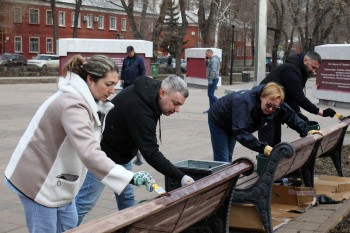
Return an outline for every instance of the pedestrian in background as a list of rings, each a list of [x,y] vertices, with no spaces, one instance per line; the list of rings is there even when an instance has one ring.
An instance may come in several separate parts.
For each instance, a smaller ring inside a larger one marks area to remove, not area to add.
[[[102,123],[100,116],[112,109],[113,105],[107,99],[114,91],[114,87],[118,80],[118,69],[115,63],[109,57],[102,55],[95,55],[86,61],[79,55],[74,55],[63,68],[64,77],[58,81],[58,91],[44,102],[34,116],[12,155],[5,172],[5,182],[9,188],[17,194],[24,208],[28,230],[32,233],[60,233],[73,228],[77,226],[78,218],[74,199],[83,183],[88,168],[104,184],[111,188],[114,192],[119,193],[130,183],[137,185],[145,184],[148,190],[152,191],[152,177],[146,172],[133,173],[116,164],[101,151],[100,143]]]
[[[127,52],[128,56],[127,57],[123,59],[123,63],[121,73],[121,77],[122,87],[125,88],[133,84],[135,79],[139,76],[144,75],[145,75],[146,71],[143,59],[135,53],[134,48],[133,46],[128,46],[127,48]]]
[[[315,74],[321,63],[321,56],[316,52],[310,51],[305,54],[297,54],[289,56],[284,64],[280,65],[262,80],[261,84],[265,84],[269,82],[275,82],[279,84],[284,88],[285,96],[285,101],[303,120],[307,122],[308,118],[302,114],[300,107],[313,114],[325,117],[333,117],[336,112],[330,108],[323,110],[319,108],[314,104],[305,96],[304,89],[308,78],[313,74]],[[258,136],[261,141],[264,141],[273,146],[281,142],[281,126],[282,122],[278,119],[273,120],[275,121],[271,121],[258,131]]]
[[[206,67],[206,75],[208,82],[208,90],[209,104],[209,108],[216,102],[217,98],[215,95],[215,91],[217,87],[218,81],[219,83],[220,63],[220,58],[216,55],[213,54],[213,50],[207,48],[206,53],[205,61]],[[208,113],[208,110],[207,110],[202,113]]]

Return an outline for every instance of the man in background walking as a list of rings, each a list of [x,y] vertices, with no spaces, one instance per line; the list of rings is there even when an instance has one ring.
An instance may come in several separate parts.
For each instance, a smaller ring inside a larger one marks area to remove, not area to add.
[[[206,67],[206,76],[208,80],[208,87],[209,107],[210,107],[216,102],[217,98],[214,93],[216,89],[219,80],[220,64],[220,58],[216,55],[213,54],[213,50],[207,48],[206,53],[205,61]],[[208,110],[207,110],[202,113],[208,113]]]

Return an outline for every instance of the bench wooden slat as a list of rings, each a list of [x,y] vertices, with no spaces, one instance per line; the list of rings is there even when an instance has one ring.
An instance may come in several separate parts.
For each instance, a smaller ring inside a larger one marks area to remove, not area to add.
[[[247,160],[244,160],[224,168],[221,170],[199,180],[190,185],[174,190],[165,195],[112,214],[106,216],[82,225],[66,232],[74,233],[91,232],[97,233],[106,232],[123,232],[126,228],[131,232],[161,232],[165,229],[169,229],[172,232],[179,232],[190,226],[211,215],[215,216],[215,210],[222,207],[222,202],[227,202],[229,195],[237,181],[240,174],[247,172],[252,171],[253,167],[252,163]],[[227,211],[227,204],[225,208],[225,214]]]

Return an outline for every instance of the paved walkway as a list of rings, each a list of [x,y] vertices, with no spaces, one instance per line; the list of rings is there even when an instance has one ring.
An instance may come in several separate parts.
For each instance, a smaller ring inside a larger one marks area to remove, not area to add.
[[[208,108],[208,100],[206,89],[195,88],[191,87],[189,97],[179,113],[168,117],[163,116],[161,121],[162,133],[162,142],[160,149],[168,159],[174,162],[190,159],[201,160],[212,160],[212,153],[209,132],[207,124],[207,115],[201,113]],[[19,139],[39,105],[56,90],[56,84],[48,82],[43,84],[12,84],[0,85],[0,141],[0,174],[3,174],[9,159]],[[346,215],[350,210],[350,201],[340,204],[314,207],[297,219],[280,228],[277,232],[292,233],[326,232],[340,221],[340,217]],[[11,232],[21,233],[27,231],[22,207],[17,197],[6,188],[4,184],[0,181],[0,233]],[[84,223],[115,211],[115,201],[111,190],[106,188],[93,211],[86,216]],[[250,89],[254,83],[236,83],[230,86],[220,86],[216,93],[218,97],[225,95],[226,90]],[[140,167],[134,166],[135,171],[144,170],[149,171],[160,185],[164,186],[164,176],[146,164]],[[325,118],[305,113],[311,119],[319,122],[322,129],[337,123],[337,118]],[[241,156],[247,156],[254,158],[256,154],[237,143],[234,154],[234,158]],[[145,187],[136,188],[136,194],[139,201],[156,197],[156,193],[147,193]],[[298,138],[298,134],[288,128],[283,127],[283,141],[291,141]],[[312,89],[315,84],[315,80],[310,80],[307,85],[306,93],[314,103],[318,100],[312,97]],[[350,115],[350,110],[336,108],[336,111],[344,115]],[[323,109],[328,106],[319,106]],[[30,176],[27,181],[30,182]]]

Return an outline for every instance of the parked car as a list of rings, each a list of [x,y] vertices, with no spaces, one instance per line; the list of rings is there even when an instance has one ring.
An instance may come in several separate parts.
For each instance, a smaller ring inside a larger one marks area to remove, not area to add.
[[[0,56],[0,66],[3,67],[16,67],[23,66],[27,65],[27,61],[25,57],[23,55],[19,54],[3,54],[1,55]]]
[[[41,68],[44,69],[50,68],[51,69],[58,69],[59,67],[59,57],[58,55],[46,54],[39,54],[33,59],[28,60],[27,66],[36,66]]]

